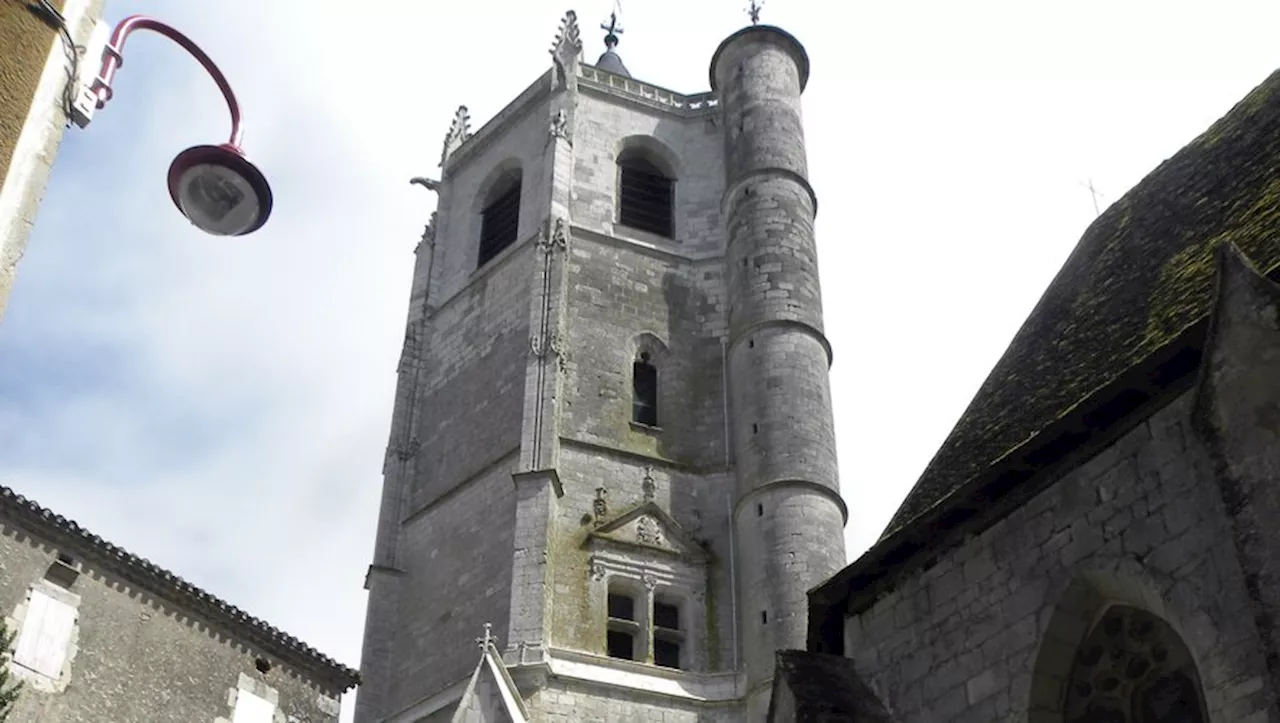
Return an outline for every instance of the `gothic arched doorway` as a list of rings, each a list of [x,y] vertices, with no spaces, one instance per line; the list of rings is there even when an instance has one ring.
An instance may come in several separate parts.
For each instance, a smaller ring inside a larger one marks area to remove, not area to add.
[[[1066,723],[1208,723],[1198,674],[1190,653],[1176,632],[1160,618],[1135,607],[1116,605],[1109,608],[1083,641],[1076,656],[1065,694],[1064,715]]]

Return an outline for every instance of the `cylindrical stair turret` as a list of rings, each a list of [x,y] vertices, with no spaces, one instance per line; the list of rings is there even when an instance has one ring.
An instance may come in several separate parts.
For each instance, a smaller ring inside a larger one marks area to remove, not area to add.
[[[808,58],[799,41],[776,27],[755,25],[728,37],[716,52],[711,65],[711,83],[718,96],[724,139],[726,190],[723,205],[727,230],[726,275],[729,285],[729,384],[736,479],[734,518],[737,540],[738,611],[748,689],[748,721],[765,720],[777,650],[806,647],[807,591],[844,567],[843,529],[847,512],[839,495],[835,439],[828,378],[831,352],[824,334],[814,231],[816,199],[809,184],[799,98],[808,78]]]

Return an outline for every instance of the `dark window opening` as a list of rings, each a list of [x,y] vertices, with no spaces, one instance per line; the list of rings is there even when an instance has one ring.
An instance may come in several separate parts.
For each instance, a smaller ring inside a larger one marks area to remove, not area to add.
[[[633,364],[633,383],[634,387],[633,410],[633,419],[636,423],[654,427],[658,426],[657,393],[657,372],[656,367],[649,363],[649,357],[648,353],[642,353],[640,359]]]
[[[757,515],[762,517],[763,515],[763,505],[758,503],[757,508]]]
[[[669,630],[679,630],[679,610],[678,606],[671,604],[659,602],[655,602],[654,607],[654,624],[657,628],[661,628]]]
[[[654,639],[654,662],[657,666],[680,669],[680,646],[677,642],[660,639]]]
[[[761,613],[761,618],[762,624],[767,624],[768,620],[767,611],[762,610]]]
[[[653,164],[641,157],[623,157],[620,161],[619,221],[624,225],[670,238],[674,236],[673,208],[674,194],[674,181],[668,178]]]
[[[629,633],[612,630],[607,631],[607,648],[609,657],[618,658],[629,660],[634,660],[634,637]]]
[[[255,658],[255,668],[261,673],[266,674],[271,670],[272,666],[270,662],[263,658]]]
[[[517,239],[521,191],[521,184],[517,179],[512,186],[497,194],[482,212],[480,240],[477,267],[483,266],[506,248],[514,243]]]
[[[610,593],[608,596],[608,617],[615,619],[633,621],[635,620],[635,603],[633,598],[622,594]]]
[[[752,433],[754,434],[758,433],[758,424],[753,423],[752,426]]]

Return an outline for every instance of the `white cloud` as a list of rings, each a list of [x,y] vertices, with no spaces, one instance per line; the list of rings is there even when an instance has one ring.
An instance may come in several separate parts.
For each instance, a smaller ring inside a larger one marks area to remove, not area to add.
[[[436,173],[440,142],[458,103],[482,124],[542,72],[564,4],[545,1],[499,3],[110,0],[111,19],[141,11],[174,22],[222,65],[245,106],[247,151],[268,172],[276,192],[275,216],[259,234],[231,241],[202,237],[173,211],[162,183],[170,158],[185,146],[224,140],[227,114],[213,84],[178,49],[155,37],[131,39],[115,99],[86,131],[71,131],[0,337],[1,358],[44,361],[0,402],[0,432],[19,442],[0,445],[0,473],[8,484],[354,666],[358,662],[364,606],[361,578],[369,558],[414,246],[435,200],[406,180]],[[1092,1],[1042,7],[1020,2],[852,4],[796,0],[766,4],[765,19],[790,29],[809,49],[814,72],[805,103],[812,178],[822,204],[818,228],[844,489],[852,514],[847,537],[851,560],[872,543],[1093,216],[1087,178],[1113,200],[1220,115],[1275,68],[1278,9],[1268,2],[1185,3]],[[625,4],[622,55],[636,77],[686,93],[706,90],[707,63],[720,40],[744,21],[737,2],[652,1]],[[579,4],[589,62],[602,50],[595,23],[609,4]]]

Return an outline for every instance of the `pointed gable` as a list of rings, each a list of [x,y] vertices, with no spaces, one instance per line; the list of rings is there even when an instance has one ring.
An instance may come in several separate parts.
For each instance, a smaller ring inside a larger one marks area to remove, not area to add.
[[[482,655],[450,723],[528,723],[529,717],[522,699],[496,648],[486,625],[486,635],[481,641]]]
[[[671,554],[697,562],[705,561],[707,553],[700,544],[687,533],[670,515],[653,501],[648,501],[605,521],[589,534],[588,542],[610,543]]]

